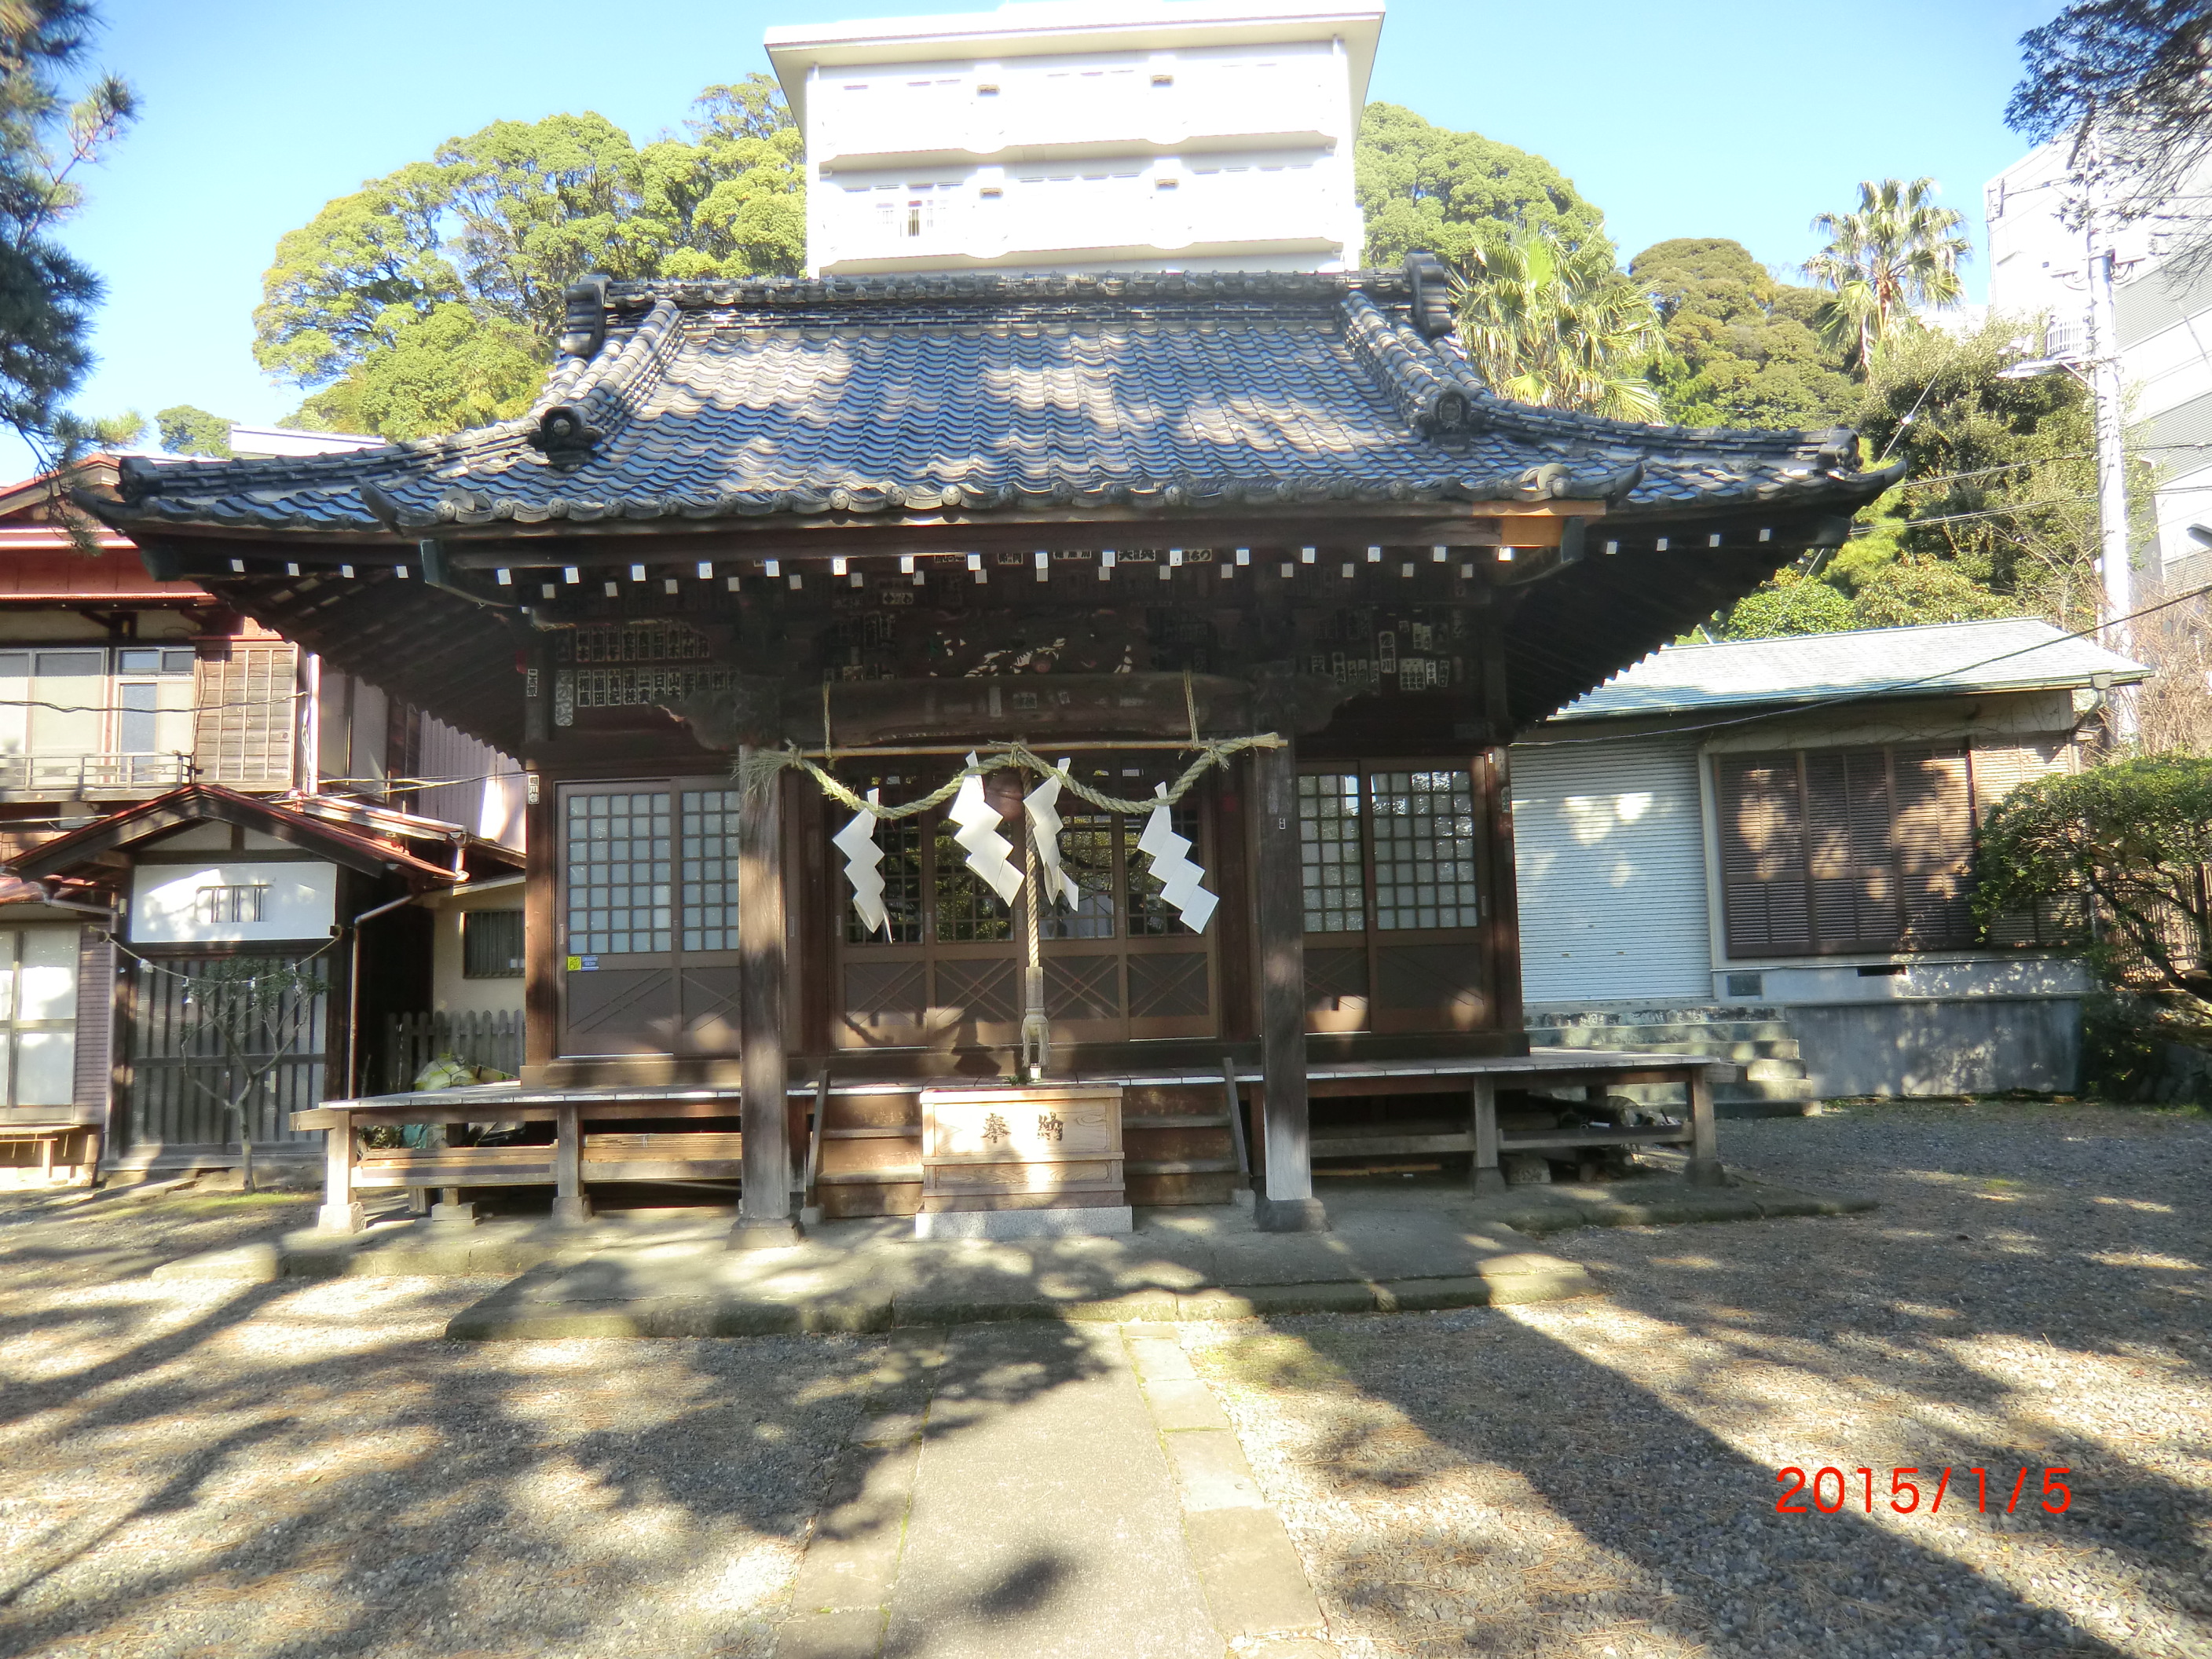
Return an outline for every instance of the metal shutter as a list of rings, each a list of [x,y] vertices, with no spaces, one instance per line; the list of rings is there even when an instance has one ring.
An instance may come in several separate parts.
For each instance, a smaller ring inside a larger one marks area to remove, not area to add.
[[[1510,769],[1524,999],[1533,1003],[1652,998],[1704,1001],[1711,996],[1711,955],[1697,747],[1693,738],[1662,738],[1515,748]]]

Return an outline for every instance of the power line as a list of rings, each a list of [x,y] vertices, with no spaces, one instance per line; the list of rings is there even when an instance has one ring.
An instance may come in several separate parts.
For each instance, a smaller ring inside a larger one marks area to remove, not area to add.
[[[1902,525],[1911,526],[1941,524],[2014,514],[2045,507],[2076,504],[2094,500],[2094,495],[2086,494],[1973,512],[1901,520]]]

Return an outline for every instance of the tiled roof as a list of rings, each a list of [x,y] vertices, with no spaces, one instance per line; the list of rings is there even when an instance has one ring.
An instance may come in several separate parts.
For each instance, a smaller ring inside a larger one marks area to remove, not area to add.
[[[1879,492],[1887,475],[1858,473],[1851,435],[1641,426],[1512,404],[1491,396],[1451,337],[1428,338],[1411,321],[1412,284],[1402,273],[995,276],[578,285],[563,357],[530,416],[494,428],[347,454],[219,465],[125,462],[122,503],[94,503],[112,523],[423,533],[442,526],[1000,509],[1293,507],[1326,503],[1474,502],[1603,498],[1627,514],[1705,514],[1734,506],[1851,507]],[[585,447],[563,445],[563,426],[586,429]]]
[[[1553,716],[1554,720],[1689,712],[1735,706],[1801,702],[1846,696],[1916,696],[2086,685],[2100,674],[2123,684],[2141,680],[2149,672],[2141,665],[2033,617],[1668,647],[1623,672]]]

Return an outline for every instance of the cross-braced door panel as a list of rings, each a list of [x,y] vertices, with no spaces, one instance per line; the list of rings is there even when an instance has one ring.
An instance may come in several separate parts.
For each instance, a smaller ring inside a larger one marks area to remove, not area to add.
[[[972,872],[941,810],[878,823],[875,834],[890,927],[870,933],[851,908],[841,874],[836,940],[841,1003],[832,1019],[838,1046],[1006,1046],[1019,1041],[1030,893],[1026,884],[1009,906]],[[1164,899],[1137,845],[1146,818],[1092,810],[1071,792],[1062,793],[1059,858],[1077,890],[1073,902],[1049,902],[1037,918],[1046,1011],[1057,1043],[1113,1042],[1138,1037],[1212,1034],[1217,1028],[1212,937],[1191,933]],[[1170,768],[1077,759],[1073,769],[1109,793],[1141,798]],[[1008,773],[990,779],[985,793],[1002,811],[1000,831],[1019,853],[1026,830],[1019,798],[1035,781]],[[847,772],[844,781],[890,804],[927,793],[943,776]],[[1196,795],[1171,810],[1175,829],[1198,848],[1192,856],[1211,869],[1211,823]],[[926,979],[930,994],[914,1001]]]

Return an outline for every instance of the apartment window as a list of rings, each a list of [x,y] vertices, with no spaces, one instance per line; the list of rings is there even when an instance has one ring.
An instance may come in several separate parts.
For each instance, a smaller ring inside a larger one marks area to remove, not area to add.
[[[1940,745],[1792,751],[1723,756],[1717,763],[1725,928],[1729,954],[1737,957],[1962,947],[1974,943],[1977,930],[1970,906],[1974,817],[1972,763],[1964,746]]]
[[[220,884],[198,889],[195,896],[196,918],[204,926],[258,923],[264,920],[267,886],[260,884]]]
[[[462,914],[463,975],[465,979],[520,978],[524,971],[524,913],[520,908],[471,910]]]

